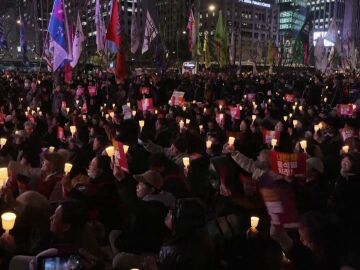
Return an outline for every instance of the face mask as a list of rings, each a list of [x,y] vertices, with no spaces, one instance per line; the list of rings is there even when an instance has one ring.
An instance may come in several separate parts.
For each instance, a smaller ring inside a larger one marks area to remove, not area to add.
[[[93,172],[89,170],[87,170],[87,172],[88,176],[92,179],[95,179],[96,177],[96,173]]]

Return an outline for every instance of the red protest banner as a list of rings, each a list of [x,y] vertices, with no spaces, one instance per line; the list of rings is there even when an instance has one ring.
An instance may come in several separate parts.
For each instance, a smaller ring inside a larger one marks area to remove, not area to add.
[[[169,104],[172,106],[180,106],[180,107],[184,106],[185,102],[185,101],[184,97],[185,93],[186,92],[174,91],[171,97]]]
[[[144,99],[143,99],[138,102],[138,106],[139,110],[144,111],[144,112],[147,111],[152,111],[154,110],[153,103],[153,99],[151,98],[146,98]]]
[[[277,145],[279,145],[280,139],[280,132],[276,131],[268,130],[266,129],[262,129],[263,141],[264,144],[269,144],[270,146],[272,138],[277,140]]]
[[[294,103],[295,101],[295,95],[291,94],[286,94],[285,97],[285,101],[290,103]]]
[[[88,86],[88,91],[90,96],[93,97],[97,95],[97,91],[96,86]]]
[[[307,154],[305,153],[284,153],[273,151],[271,151],[270,155],[272,171],[278,174],[286,176],[304,176],[306,173],[306,164]]]
[[[345,141],[349,138],[351,138],[355,136],[356,134],[354,130],[355,129],[349,128],[344,128],[340,130],[341,137],[343,141]]]
[[[123,143],[119,141],[113,140],[113,142],[112,143],[115,149],[115,159],[114,161],[116,165],[120,167],[123,171],[129,172],[129,169],[126,156],[124,151],[124,147]]]
[[[142,86],[141,88],[140,86],[140,92],[142,95],[146,95],[149,94],[149,87]]]
[[[342,116],[352,116],[355,111],[356,107],[354,104],[339,104],[338,107],[339,114]]]

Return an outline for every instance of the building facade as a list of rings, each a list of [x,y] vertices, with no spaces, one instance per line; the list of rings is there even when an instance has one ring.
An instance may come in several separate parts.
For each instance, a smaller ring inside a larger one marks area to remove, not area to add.
[[[210,41],[213,40],[217,21],[220,10],[221,10],[229,35],[229,41],[231,41],[232,32],[234,32],[234,36],[235,56],[236,62],[252,61],[266,63],[267,48],[270,41],[278,45],[279,37],[279,10],[274,1],[228,0],[224,1],[218,0],[216,1],[201,1],[200,10],[200,36],[204,36],[206,31],[210,36]],[[214,4],[215,9],[211,11],[209,7]]]

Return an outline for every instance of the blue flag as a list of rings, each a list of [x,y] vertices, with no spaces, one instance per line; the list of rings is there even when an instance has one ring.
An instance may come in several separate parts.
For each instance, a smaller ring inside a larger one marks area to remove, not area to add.
[[[54,4],[49,24],[48,30],[50,37],[50,49],[52,49],[54,58],[53,65],[53,71],[56,71],[59,67],[63,66],[64,62],[72,59],[71,50],[69,44],[70,39],[69,38],[69,33],[68,29],[66,12],[65,7],[63,0],[54,0]]]
[[[21,14],[20,15],[20,45],[22,54],[22,58],[23,64],[28,64],[29,61],[27,55],[27,45],[25,33],[25,27]]]
[[[7,45],[6,39],[5,38],[3,26],[2,19],[0,16],[0,49],[5,49],[3,50],[7,49],[8,46]]]

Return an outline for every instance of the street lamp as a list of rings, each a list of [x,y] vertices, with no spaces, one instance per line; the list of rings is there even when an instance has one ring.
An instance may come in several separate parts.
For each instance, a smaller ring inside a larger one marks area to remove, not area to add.
[[[216,8],[215,5],[211,4],[208,8],[208,10],[212,12],[215,11]]]

